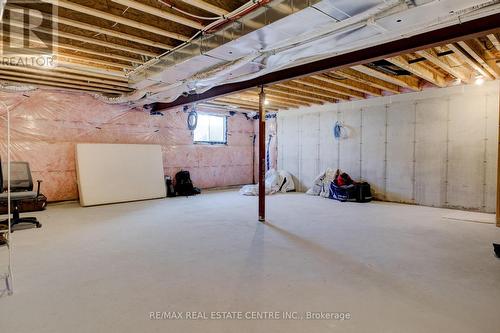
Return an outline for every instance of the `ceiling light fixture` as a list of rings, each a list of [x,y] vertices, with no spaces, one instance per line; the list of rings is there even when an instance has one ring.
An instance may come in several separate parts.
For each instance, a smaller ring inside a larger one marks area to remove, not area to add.
[[[476,76],[475,84],[479,86],[484,84],[485,81],[483,77],[482,76],[478,76],[477,78]]]

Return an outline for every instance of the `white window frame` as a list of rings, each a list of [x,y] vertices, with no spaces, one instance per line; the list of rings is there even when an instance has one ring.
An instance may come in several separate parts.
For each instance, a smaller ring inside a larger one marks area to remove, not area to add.
[[[199,141],[195,140],[195,136],[194,133],[196,130],[196,128],[193,132],[193,143],[195,144],[210,145],[227,145],[228,135],[228,117],[225,115],[206,113],[199,113],[197,117],[204,116],[217,117],[224,118],[223,124],[224,136],[224,141],[221,142],[217,141]]]

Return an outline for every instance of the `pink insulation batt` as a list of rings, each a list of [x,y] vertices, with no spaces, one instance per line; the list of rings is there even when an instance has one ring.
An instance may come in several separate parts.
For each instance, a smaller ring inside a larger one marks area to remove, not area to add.
[[[176,172],[182,169],[190,171],[195,187],[208,188],[247,184],[252,182],[254,169],[253,160],[253,138],[257,121],[249,120],[242,114],[237,114],[228,118],[228,145],[212,145],[193,144],[192,133],[187,127],[187,115],[181,108],[163,112],[165,116],[151,116],[141,108],[132,108],[122,105],[109,105],[83,93],[38,90],[26,93],[10,93],[0,92],[0,155],[5,162],[7,153],[6,130],[6,108],[10,109],[11,123],[11,154],[13,161],[26,161],[30,163],[34,180],[43,179],[42,191],[50,201],[76,200],[78,195],[75,167],[75,143],[88,143],[158,144],[162,146],[165,175],[174,176]],[[198,109],[199,112],[208,111],[217,112],[213,110]]]

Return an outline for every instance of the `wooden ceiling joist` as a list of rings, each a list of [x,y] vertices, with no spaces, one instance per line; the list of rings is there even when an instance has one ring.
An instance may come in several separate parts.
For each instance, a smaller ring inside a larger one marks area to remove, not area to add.
[[[372,68],[365,65],[359,65],[352,67],[352,69],[381,80],[415,91],[421,91],[422,89],[419,79],[409,76],[403,76],[391,75],[377,70]]]
[[[327,98],[331,98],[339,100],[349,101],[350,100],[349,96],[344,95],[333,92],[326,90],[320,89],[307,85],[293,81],[289,81],[283,83],[277,84],[277,86],[284,87],[298,91],[306,93],[311,93],[315,95],[322,96]]]
[[[407,59],[403,56],[397,56],[390,58],[386,59],[386,60],[399,67],[439,87],[445,87],[448,85],[446,79],[444,75],[434,70],[425,67],[418,63],[410,64]]]
[[[271,92],[270,93],[266,93],[266,99],[270,101],[273,101],[279,104],[288,105],[297,107],[298,106],[310,106],[311,104],[312,103],[302,100],[292,99],[288,97],[283,97],[278,95]],[[257,99],[258,99],[258,95],[257,94],[253,94],[253,96]]]
[[[320,89],[342,94],[353,98],[357,98],[361,99],[365,98],[365,94],[358,91],[352,89],[346,88],[337,84],[337,82],[333,80],[322,75],[314,75],[310,77],[294,80],[296,82]]]
[[[317,95],[321,95],[327,97],[335,98],[340,100],[349,101],[350,97],[347,95],[338,93],[337,89],[330,89],[324,84],[319,84],[316,82],[311,82],[304,79],[294,80],[289,82],[283,83],[287,86],[293,89],[306,92],[308,91],[313,93]]]
[[[111,22],[120,24],[159,35],[161,36],[179,40],[184,42],[190,38],[178,33],[167,31],[158,27],[149,25],[141,22],[136,21],[120,16],[115,15],[102,11],[92,8],[84,6],[65,0],[40,0],[40,1],[51,4],[98,18],[110,21]]]
[[[97,71],[91,71],[86,68],[78,68],[56,67],[49,70],[57,72],[74,74],[81,75],[85,77],[98,78],[125,83],[129,82],[123,74],[117,75],[114,73],[109,74]]]
[[[31,29],[40,32],[47,34],[52,34],[59,37],[91,44],[99,45],[105,47],[127,52],[154,57],[158,55],[156,53],[142,49],[135,48],[113,43],[97,39],[69,33],[58,30],[52,30],[47,28],[41,27],[36,27]],[[10,25],[13,26],[24,28],[23,22],[11,21]]]
[[[215,101],[216,100],[210,100],[212,101],[207,101],[202,103],[203,105],[216,108],[222,108],[230,110],[236,111],[239,109],[250,111],[254,111],[257,112],[259,108],[255,107],[251,107],[235,105],[229,106],[227,103]]]
[[[180,0],[183,2],[192,6],[217,15],[221,16],[229,14],[229,12],[223,9],[206,2],[201,0]]]
[[[474,75],[469,71],[463,67],[455,67],[447,63],[446,57],[439,57],[435,51],[431,49],[426,50],[418,51],[416,53],[427,60],[440,68],[463,82],[467,83],[471,83]]]
[[[223,102],[222,102],[215,100],[209,100],[211,101],[203,102],[212,105],[226,108],[231,109],[237,110],[239,108],[243,108],[247,110],[258,111],[258,107],[252,106],[246,106],[242,105],[230,104]]]
[[[496,48],[497,51],[500,51],[500,40],[497,36],[496,34],[488,34],[487,37],[495,48]]]
[[[266,96],[272,97],[276,99],[281,99],[292,102],[292,103],[301,104],[311,104],[318,103],[318,101],[316,100],[308,99],[307,97],[303,98],[298,97],[284,93],[278,90],[271,87],[266,87]],[[261,89],[253,89],[247,91],[250,92],[256,97],[258,97],[260,90]]]
[[[98,64],[103,66],[116,68],[121,69],[133,69],[134,67],[116,62],[114,62],[98,59],[86,57],[79,56],[65,53],[58,53],[56,56],[56,62],[60,60],[61,59],[67,59],[71,61],[77,61],[82,62],[85,64],[91,63]]]
[[[113,37],[153,47],[165,50],[171,50],[174,46],[167,44],[132,35],[109,29],[103,28],[85,23],[76,21],[61,17],[59,17],[54,20],[58,23],[78,28]]]
[[[117,91],[128,92],[132,91],[131,89],[117,86],[113,86],[105,84],[86,82],[79,80],[69,79],[65,79],[57,77],[43,76],[43,81],[48,81],[66,83],[78,85],[80,86],[101,88],[110,89]],[[0,75],[12,77],[12,79],[20,78],[24,78],[33,79],[37,80],[41,78],[38,74],[30,74],[19,72],[15,73],[10,71],[0,70]]]
[[[76,46],[58,41],[56,47],[58,50],[61,49],[73,51],[75,52],[86,53],[102,57],[110,58],[114,60],[119,60],[131,63],[141,64],[144,62],[136,58],[129,57],[123,56],[107,53],[100,52],[90,49]],[[9,38],[25,41],[27,37],[17,33],[12,32],[9,34]],[[40,44],[40,41],[30,37],[29,39],[30,43],[35,44]],[[0,32],[0,39],[4,37]]]
[[[57,59],[56,62],[57,65],[56,68],[64,67],[67,68],[77,68],[85,71],[92,72],[103,73],[109,75],[114,75],[119,77],[123,77],[125,72],[109,68],[101,67],[94,65],[78,63],[70,61],[67,61],[63,59]]]
[[[449,44],[446,46],[456,54],[460,59],[466,63],[472,68],[479,74],[485,77],[485,78],[494,79],[493,75],[473,59],[472,56],[467,53],[461,46],[456,43],[452,43],[454,44]]]
[[[91,82],[100,83],[108,85],[128,88],[128,83],[120,81],[108,80],[100,78],[95,77],[87,76],[82,73],[78,74],[72,74],[68,73],[60,72],[50,69],[43,69],[30,67],[18,66],[13,66],[5,65],[0,63],[0,69],[8,70],[10,72],[14,75],[19,72],[23,73],[31,73],[38,74],[38,76],[59,78],[66,79],[73,79],[82,81],[87,82]]]
[[[237,98],[228,96],[218,99],[216,100],[218,100],[230,103],[230,104],[234,104],[238,103],[249,106],[254,106],[258,108],[259,103],[258,99],[248,98],[248,97],[243,99],[241,96]],[[297,105],[288,105],[283,104],[271,99],[267,98],[267,101],[266,108],[273,108],[277,109],[288,108],[293,107],[291,108],[300,107]]]
[[[288,94],[288,96],[292,96],[303,99],[307,101],[319,103],[326,102],[332,103],[336,103],[337,101],[336,99],[329,97],[313,94],[311,92],[295,90],[286,85],[282,84],[276,84],[265,88],[269,91]]]
[[[229,98],[231,97],[223,97],[221,98],[216,98],[214,101],[217,103],[223,103],[226,105],[233,105],[243,107],[251,108],[257,110],[258,110],[258,102],[250,102],[242,100],[234,99]],[[275,107],[272,105],[267,105],[265,109],[277,111],[279,108]]]
[[[156,7],[151,6],[143,4],[139,2],[131,0],[111,0],[111,1],[127,7],[135,9],[139,11],[153,15],[171,21],[193,28],[199,30],[203,29],[203,25],[193,20],[177,15],[170,13]]]
[[[80,90],[88,91],[101,92],[116,94],[120,94],[123,92],[121,91],[114,90],[102,88],[97,88],[79,85],[69,84],[63,83],[53,82],[37,79],[15,78],[10,76],[6,76],[0,75],[0,80],[19,83],[20,82],[42,86],[52,87],[69,88]]]
[[[62,49],[76,52],[81,54],[82,53],[86,53],[91,55],[95,55],[100,57],[109,58],[126,62],[138,64],[143,64],[143,61],[134,58],[117,55],[106,53],[99,52],[84,48],[73,46],[69,44],[58,43],[57,45],[57,49]]]
[[[340,75],[355,81],[357,81],[381,90],[382,91],[388,91],[396,94],[400,93],[400,89],[398,85],[385,81],[369,75],[363,73],[350,68],[347,68],[334,72]]]
[[[304,102],[299,103],[277,98],[266,93],[266,101],[268,104],[274,105],[278,107],[290,107],[294,108],[304,106],[309,106],[311,105]],[[253,103],[256,103],[258,106],[259,99],[258,95],[254,92],[248,91],[249,92],[244,92],[230,97],[232,98],[236,98]]]
[[[54,16],[44,12],[45,17],[51,20],[56,23],[66,25],[72,27],[90,31],[100,34],[109,36],[149,46],[166,50],[171,50],[174,46],[151,40],[133,35],[114,30],[109,29],[100,27],[94,24],[90,24],[74,20],[60,16]],[[6,5],[6,9],[23,8],[11,4]]]
[[[266,95],[269,95],[274,96],[278,98],[285,98],[291,101],[296,102],[305,102],[309,104],[323,104],[324,101],[320,99],[312,99],[305,96],[301,96],[301,97],[287,93],[284,92],[278,89],[275,89],[273,85],[272,87],[266,87]]]
[[[362,93],[359,95],[366,94],[376,96],[382,96],[382,91],[369,85],[352,80],[340,74],[332,73],[326,73],[322,75],[315,75],[311,77],[328,82],[346,88],[350,90],[356,91]],[[358,96],[351,96],[356,98]]]
[[[481,46],[474,40],[470,40],[466,41],[462,41],[458,42],[459,45],[496,79],[500,78],[500,69],[496,63],[495,59],[490,53],[490,52],[486,50]]]

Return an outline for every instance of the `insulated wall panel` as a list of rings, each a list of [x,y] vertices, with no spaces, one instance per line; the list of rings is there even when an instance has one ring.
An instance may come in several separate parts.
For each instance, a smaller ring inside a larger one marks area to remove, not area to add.
[[[484,180],[485,168],[486,140],[485,120],[487,115],[486,104],[486,97],[484,94],[474,95],[465,96],[461,95],[448,99],[449,107],[449,133],[447,167],[447,177],[446,181],[447,189],[447,205],[451,207],[466,208],[483,207],[483,201]],[[477,193],[477,195],[469,195],[472,193]],[[468,110],[472,112],[465,112]]]
[[[416,144],[415,148],[416,160],[416,181],[415,192],[416,202],[430,206],[446,206],[447,202],[446,195],[446,175],[447,169],[446,165],[447,147],[447,143],[448,101],[441,99],[431,99],[423,101],[418,101],[416,108],[417,115],[416,128]]]
[[[301,144],[299,148],[301,156],[300,163],[299,184],[302,191],[307,190],[308,186],[312,183],[319,172],[319,140],[320,128],[319,124],[320,118],[319,113],[307,114],[299,117],[300,139]]]
[[[487,142],[486,146],[485,187],[483,195],[485,204],[484,211],[494,212],[496,208],[496,195],[497,191],[495,179],[497,179],[497,164],[498,144],[499,132],[498,134],[499,126],[499,109],[500,107],[499,94],[495,94],[494,92],[490,92],[487,97],[486,105],[488,118],[485,121],[485,126]]]
[[[385,198],[386,194],[386,186],[385,182],[387,170],[386,159],[387,152],[385,143],[387,130],[386,123],[386,106],[372,106],[363,108],[360,115],[362,122],[360,128],[360,149],[361,147],[360,163],[361,179],[372,184],[374,195],[378,198]]]
[[[334,139],[334,126],[338,118],[338,114],[336,105],[330,105],[324,110],[329,112],[319,112],[320,120],[319,152],[320,154],[319,167],[320,173],[328,168],[338,168],[339,162],[339,140]]]
[[[299,155],[299,127],[298,116],[294,115],[281,120],[278,124],[278,131],[279,129],[278,140],[280,149],[278,159],[279,162],[278,169],[282,169],[288,171],[293,175],[295,184],[299,184],[298,180],[299,174],[299,164],[300,160]]]
[[[313,171],[339,167],[357,180],[362,179],[370,182],[377,198],[390,201],[491,212],[496,210],[496,194],[499,100],[500,82],[489,82],[481,86],[471,85],[437,89],[429,89],[422,92],[396,95],[344,103],[315,106],[282,112],[278,115],[280,130],[278,155],[283,167],[301,180],[303,191],[311,186]],[[347,137],[340,140],[333,139],[333,127],[337,120],[342,121],[346,129]],[[318,162],[314,163],[314,156],[319,152]],[[316,131],[319,125],[319,137]]]
[[[161,145],[109,144],[77,144],[76,149],[76,167],[81,206],[87,206],[159,198],[167,196],[164,180]]]
[[[350,174],[353,179],[360,179],[360,168],[359,164],[360,158],[360,139],[361,127],[360,129],[361,121],[361,108],[353,108],[347,107],[342,110],[341,117],[348,137],[340,140],[340,169]]]
[[[389,104],[387,110],[387,161],[386,200],[397,202],[414,202],[414,177],[415,167],[414,163],[415,155],[415,147],[414,143],[415,137],[415,121],[416,111],[414,103],[400,103],[395,103]]]

